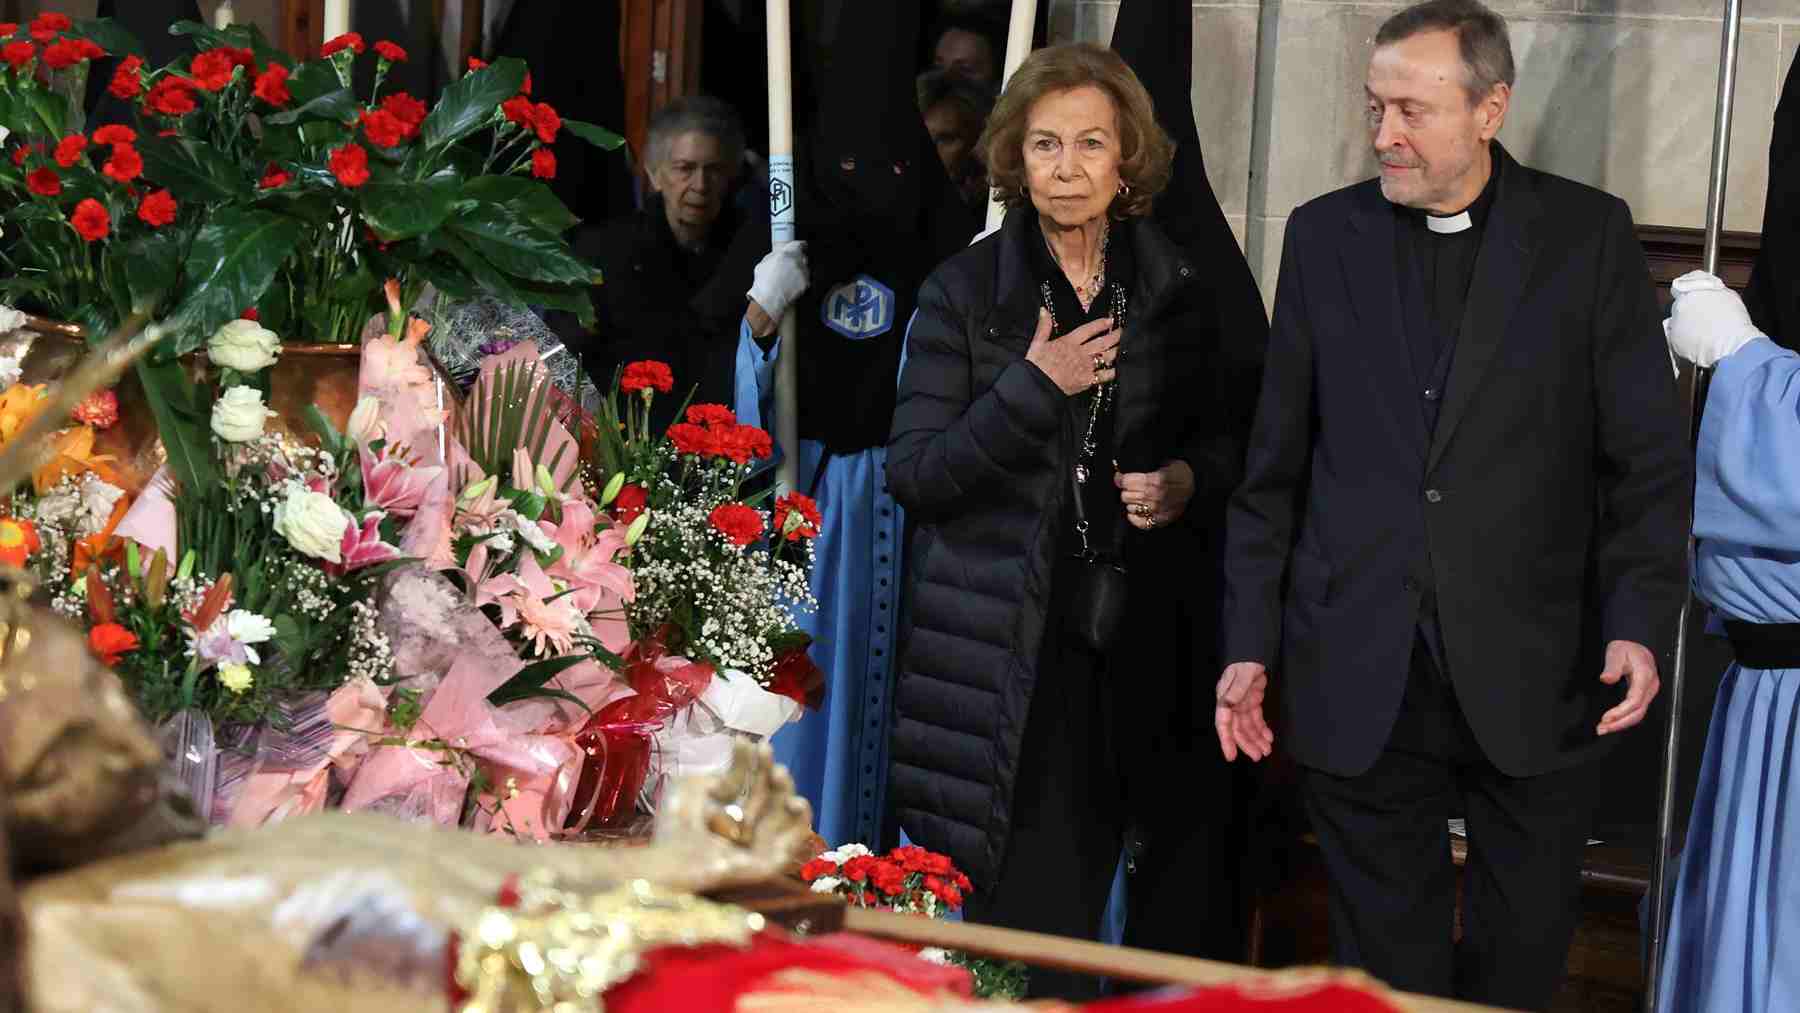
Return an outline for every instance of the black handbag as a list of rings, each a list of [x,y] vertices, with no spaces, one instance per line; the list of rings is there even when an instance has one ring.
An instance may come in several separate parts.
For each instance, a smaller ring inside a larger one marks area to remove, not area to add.
[[[1076,564],[1069,569],[1075,584],[1070,593],[1065,621],[1071,633],[1097,654],[1106,651],[1116,638],[1125,618],[1129,592],[1128,573],[1122,562],[1105,556],[1093,549],[1086,538],[1089,527],[1081,484],[1072,479],[1073,508],[1077,529],[1081,535],[1082,551],[1074,554]]]

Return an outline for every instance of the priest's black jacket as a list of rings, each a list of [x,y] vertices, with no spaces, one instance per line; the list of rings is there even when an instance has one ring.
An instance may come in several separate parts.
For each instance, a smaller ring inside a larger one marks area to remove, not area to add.
[[[1434,427],[1410,359],[1395,267],[1395,214],[1373,179],[1329,194],[1296,209],[1287,227],[1265,370],[1244,480],[1227,510],[1225,660],[1268,664],[1289,726],[1277,739],[1301,764],[1344,777],[1368,771],[1384,747],[1401,704],[1422,607],[1435,600],[1451,680],[1467,720],[1489,760],[1508,776],[1530,776],[1574,765],[1602,746],[1594,727],[1625,689],[1599,682],[1607,642],[1629,640],[1652,649],[1664,674],[1685,584],[1686,502],[1693,487],[1688,445],[1648,267],[1625,202],[1597,190],[1521,166],[1495,144],[1499,189],[1482,240],[1454,358]]]

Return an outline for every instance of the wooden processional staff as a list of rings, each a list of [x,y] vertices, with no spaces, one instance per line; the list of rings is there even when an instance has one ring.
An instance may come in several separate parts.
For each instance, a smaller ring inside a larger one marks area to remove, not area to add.
[[[1673,872],[1670,867],[1684,685],[1687,672],[1688,633],[1693,601],[1691,580],[1679,616],[1674,659],[1668,682],[1669,722],[1663,745],[1655,846],[1652,863],[1650,927],[1645,974],[1645,1008],[1654,1013],[1667,933]],[[1703,262],[1705,271],[1717,275],[1741,23],[1741,0],[1725,0],[1718,88],[1716,102],[1704,238]],[[1695,368],[1688,393],[1689,436],[1691,446],[1700,426],[1704,371]],[[1694,542],[1690,532],[1688,558],[1692,563]],[[1690,489],[1688,521],[1692,530],[1692,502]]]

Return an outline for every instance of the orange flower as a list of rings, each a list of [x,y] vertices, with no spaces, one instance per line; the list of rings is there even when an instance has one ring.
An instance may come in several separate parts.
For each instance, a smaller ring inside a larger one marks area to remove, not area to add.
[[[95,472],[102,480],[115,485],[119,483],[109,464],[115,459],[108,455],[95,454],[96,433],[91,427],[83,425],[60,431],[51,441],[50,453],[45,463],[32,474],[34,490],[41,495],[53,488],[65,478],[79,476],[90,471]]]
[[[83,572],[103,561],[121,562],[124,557],[124,540],[114,535],[114,531],[131,506],[129,496],[121,496],[116,502],[107,522],[101,531],[77,540],[74,544],[72,572]]]
[[[10,518],[0,518],[0,564],[18,568],[24,567],[29,556],[41,548],[41,542],[33,524],[26,519]]]
[[[46,395],[44,385],[31,385],[16,384],[0,393],[0,447],[9,442],[41,411]]]
[[[137,636],[123,626],[115,622],[106,622],[92,627],[88,633],[88,645],[96,657],[109,667],[116,665],[122,655],[136,650],[140,646]]]

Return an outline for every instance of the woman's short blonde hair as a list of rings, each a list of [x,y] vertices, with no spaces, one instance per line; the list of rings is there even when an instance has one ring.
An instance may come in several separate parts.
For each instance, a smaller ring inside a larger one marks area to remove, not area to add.
[[[1111,98],[1118,121],[1122,156],[1119,175],[1129,191],[1114,200],[1109,213],[1120,218],[1146,214],[1171,177],[1173,144],[1156,119],[1152,100],[1132,69],[1111,49],[1088,43],[1072,43],[1034,50],[1009,80],[987,123],[977,146],[984,156],[994,197],[1010,208],[1030,206],[1024,162],[1024,144],[1030,108],[1045,95],[1092,85]]]

